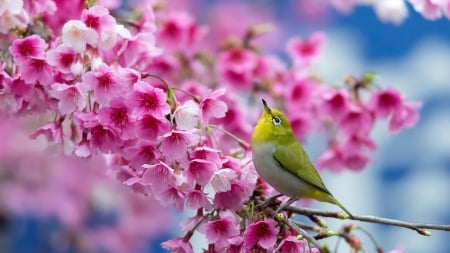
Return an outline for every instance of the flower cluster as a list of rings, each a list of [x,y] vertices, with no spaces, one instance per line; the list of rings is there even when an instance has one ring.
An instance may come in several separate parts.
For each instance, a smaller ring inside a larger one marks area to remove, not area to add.
[[[195,215],[184,222],[182,226],[186,233],[184,237],[164,242],[162,246],[175,252],[192,252],[190,239],[194,231],[205,233],[211,252],[242,252],[261,249],[290,252],[294,249],[317,252],[316,248],[306,247],[304,241],[298,240],[295,232],[263,213],[249,211],[253,197],[264,194],[257,190],[262,185],[252,165],[249,141],[253,126],[262,107],[259,102],[261,96],[285,111],[292,124],[297,137],[302,141],[313,131],[325,131],[329,146],[319,158],[318,167],[336,170],[361,170],[369,161],[370,152],[376,147],[369,135],[377,120],[389,118],[389,128],[393,133],[416,124],[419,105],[408,101],[392,88],[380,89],[374,85],[373,76],[368,74],[360,78],[350,78],[341,86],[333,88],[311,74],[310,68],[320,55],[326,35],[318,31],[306,39],[294,38],[287,43],[287,52],[293,64],[287,65],[279,57],[262,53],[253,45],[253,38],[262,34],[259,26],[250,27],[242,39],[226,41],[218,49],[206,44],[205,37],[209,29],[197,23],[194,17],[185,12],[167,9],[154,12],[152,1],[147,2],[139,14],[120,23],[107,8],[98,3],[64,19],[62,13],[52,11],[65,4],[48,0],[49,8],[38,10],[25,2],[17,1],[10,13],[24,13],[21,22],[12,23],[4,30],[11,35],[4,39],[12,44],[2,56],[0,104],[3,112],[14,116],[28,114],[41,115],[50,122],[35,131],[31,137],[45,136],[49,143],[58,144],[68,154],[83,158],[108,155],[108,168],[115,178],[138,193],[151,196],[164,205],[173,205],[180,211],[189,208],[197,211]],[[39,23],[32,23],[24,17],[39,16],[43,17]]]

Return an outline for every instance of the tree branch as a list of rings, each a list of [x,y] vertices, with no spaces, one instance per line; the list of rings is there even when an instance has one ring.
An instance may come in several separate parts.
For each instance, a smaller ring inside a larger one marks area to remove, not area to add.
[[[407,228],[416,231],[420,234],[426,236],[431,236],[430,232],[425,229],[433,230],[450,231],[450,225],[431,224],[421,223],[415,223],[398,220],[379,217],[375,216],[358,215],[354,215],[348,220],[356,220],[364,222],[376,223]],[[303,208],[298,208],[289,206],[284,208],[284,210],[299,214],[305,215],[309,216],[314,215],[339,219],[343,219],[342,213],[338,212],[322,211],[318,210]]]
[[[282,219],[281,217],[277,217],[277,213],[272,209],[271,208],[267,208],[265,211],[271,216],[279,220],[289,227],[296,231],[297,233],[298,234],[302,236],[307,240],[313,244],[316,248],[320,250],[321,249],[320,245],[316,239],[305,231],[294,222],[292,221],[288,218],[283,215],[282,214]]]

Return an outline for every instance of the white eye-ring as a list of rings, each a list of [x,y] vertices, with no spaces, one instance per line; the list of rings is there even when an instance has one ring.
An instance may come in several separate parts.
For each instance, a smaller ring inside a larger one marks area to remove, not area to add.
[[[274,125],[280,125],[282,121],[281,120],[279,117],[275,116],[273,118],[272,116],[272,121]]]

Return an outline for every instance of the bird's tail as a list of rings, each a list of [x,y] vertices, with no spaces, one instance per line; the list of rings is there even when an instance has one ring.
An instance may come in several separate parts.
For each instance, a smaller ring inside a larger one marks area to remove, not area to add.
[[[353,217],[352,213],[351,213],[341,204],[336,200],[336,203],[334,203],[338,206],[349,215],[350,218],[354,218]]]
[[[349,215],[350,218],[354,218],[353,217],[352,213],[350,213],[334,196],[330,194],[328,197],[329,198],[325,201],[333,204],[334,204],[338,206],[345,212]]]

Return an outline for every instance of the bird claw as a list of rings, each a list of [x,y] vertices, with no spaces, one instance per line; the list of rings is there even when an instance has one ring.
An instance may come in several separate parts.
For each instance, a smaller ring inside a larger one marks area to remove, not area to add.
[[[264,202],[257,205],[256,204],[256,208],[264,208],[270,205],[275,200],[279,197],[283,195],[282,194],[278,194],[269,198],[265,201]]]

